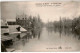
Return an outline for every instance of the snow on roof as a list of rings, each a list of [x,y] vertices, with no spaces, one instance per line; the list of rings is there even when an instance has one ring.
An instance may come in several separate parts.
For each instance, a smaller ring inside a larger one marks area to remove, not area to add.
[[[1,26],[5,26],[7,22],[6,21],[6,20],[1,19]]]
[[[17,19],[6,19],[6,21],[13,22],[17,21],[15,20]]]

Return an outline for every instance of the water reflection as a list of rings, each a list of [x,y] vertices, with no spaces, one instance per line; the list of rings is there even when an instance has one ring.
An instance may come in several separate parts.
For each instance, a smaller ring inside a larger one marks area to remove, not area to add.
[[[30,40],[36,38],[40,39],[41,31],[42,29],[41,28],[39,29],[29,30],[26,32],[19,34],[12,34],[11,36],[15,35],[14,38],[14,40],[12,41],[14,41],[12,46],[9,46],[12,48],[19,49],[18,45],[19,46],[20,46],[24,47],[26,43],[27,44],[29,41]]]
[[[20,41],[20,34],[18,34],[17,37]]]
[[[78,46],[79,42],[77,39],[80,39],[80,37],[76,36],[78,37],[74,37],[74,34],[68,31],[68,29],[66,30],[62,30],[61,33],[59,29],[48,28],[44,27],[45,28],[39,29],[34,30],[34,34],[32,30],[32,33],[27,32],[25,33],[17,34],[18,36],[17,35],[18,39],[17,37],[18,40],[13,42],[15,43],[12,45],[12,48],[15,48],[15,50],[20,50],[28,52],[29,51],[56,51],[55,49],[49,50],[45,48],[59,48],[57,50],[60,49],[61,49],[61,52],[63,50],[64,51],[64,49],[66,50],[65,51],[69,51],[67,50],[64,48],[69,47],[73,49],[69,49],[70,51],[78,49],[79,50],[80,50],[79,46],[80,46],[79,44]]]
[[[71,36],[74,35],[72,36],[76,38],[77,36],[78,41],[80,39],[80,35],[75,32],[70,31],[70,29],[66,29],[56,28],[47,28],[47,29],[49,33],[55,32],[56,33],[57,31],[60,35],[61,38],[61,35],[65,34],[63,35],[67,36],[65,35],[69,36],[71,33],[72,35]]]

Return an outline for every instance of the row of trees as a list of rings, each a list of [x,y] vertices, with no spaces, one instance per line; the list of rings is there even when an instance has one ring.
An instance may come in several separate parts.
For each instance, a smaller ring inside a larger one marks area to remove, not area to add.
[[[78,34],[80,34],[80,16],[76,17],[75,18],[71,20],[72,19],[65,18],[61,19],[61,16],[59,21],[49,22],[47,25],[48,28],[52,28],[51,27],[58,29],[64,30],[68,30],[74,32]]]
[[[26,29],[33,27],[34,28],[38,28],[42,27],[42,23],[43,24],[41,20],[39,15],[37,16],[35,16],[31,17],[33,16],[28,16],[25,14],[21,15],[17,15],[16,18],[16,23],[20,25]]]

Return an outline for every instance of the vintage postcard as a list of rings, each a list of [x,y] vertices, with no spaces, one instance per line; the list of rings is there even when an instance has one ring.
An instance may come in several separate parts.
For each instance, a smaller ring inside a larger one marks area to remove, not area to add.
[[[80,2],[78,1],[3,1],[5,2],[1,2],[1,52],[77,52],[75,51],[79,52],[80,50]]]

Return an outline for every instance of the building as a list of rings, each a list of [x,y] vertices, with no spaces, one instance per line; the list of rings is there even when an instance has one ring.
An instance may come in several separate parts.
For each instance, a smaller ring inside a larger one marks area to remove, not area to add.
[[[28,30],[25,29],[21,26],[17,24],[15,19],[7,19],[8,26],[10,31],[9,33],[11,34],[16,33],[26,32]]]
[[[6,20],[2,19],[1,20],[1,34],[8,34],[9,32],[9,28]]]

